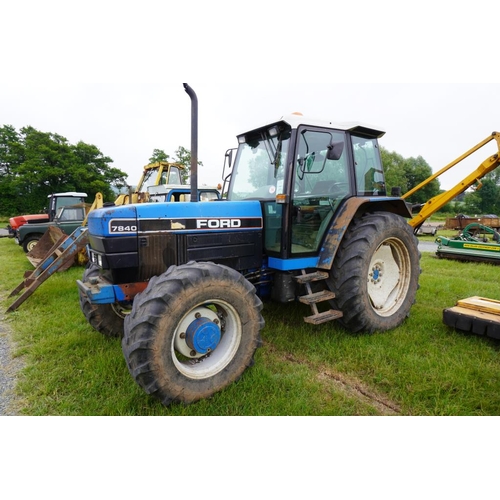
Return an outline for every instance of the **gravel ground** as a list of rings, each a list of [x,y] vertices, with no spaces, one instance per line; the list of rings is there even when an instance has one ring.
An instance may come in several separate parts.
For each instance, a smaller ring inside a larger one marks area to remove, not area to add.
[[[421,253],[422,252],[436,252],[437,248],[437,244],[433,242],[429,242],[425,241],[425,242],[420,241],[418,246]]]
[[[14,391],[16,382],[17,372],[22,368],[22,362],[20,358],[13,358],[12,355],[13,344],[11,331],[6,321],[5,314],[0,311],[0,416],[13,416],[18,415],[16,408],[16,399]],[[0,302],[3,310],[3,300],[0,296]]]
[[[19,358],[13,358],[12,355],[13,344],[11,331],[6,320],[6,316],[4,312],[4,298],[0,296],[0,389],[0,416],[13,416],[18,414],[16,410],[16,400],[14,392],[16,381],[17,373],[23,365]],[[8,231],[0,227],[0,238],[8,237]]]

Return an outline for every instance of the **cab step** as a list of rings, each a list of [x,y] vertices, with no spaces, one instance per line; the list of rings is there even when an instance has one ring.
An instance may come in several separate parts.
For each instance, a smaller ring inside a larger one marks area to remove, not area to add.
[[[323,302],[334,299],[336,297],[335,293],[328,290],[324,290],[319,292],[306,295],[299,297],[299,301],[307,305],[320,303]]]
[[[328,302],[336,297],[335,293],[329,290],[326,283],[323,283],[323,289],[314,293],[312,290],[311,283],[325,282],[325,280],[329,278],[329,273],[321,271],[316,271],[312,273],[308,273],[304,270],[302,270],[302,275],[295,276],[295,280],[300,284],[304,286],[307,292],[305,295],[299,297],[300,302],[310,306],[313,314],[303,319],[307,323],[317,325],[322,324],[341,318],[344,313],[332,309],[322,312],[319,311],[318,304]]]
[[[339,319],[343,316],[343,312],[334,310],[330,310],[325,312],[315,314],[311,316],[304,318],[304,321],[309,324],[317,325],[322,324]]]
[[[318,271],[313,273],[307,273],[303,270],[301,275],[295,276],[294,278],[299,284],[303,284],[321,281],[329,278],[329,274],[325,272]]]

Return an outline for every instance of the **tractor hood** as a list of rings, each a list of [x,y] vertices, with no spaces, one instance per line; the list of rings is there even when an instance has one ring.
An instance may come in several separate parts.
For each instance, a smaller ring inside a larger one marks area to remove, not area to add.
[[[116,207],[108,207],[90,212],[88,220],[89,235],[101,237],[117,237],[136,234],[179,232],[231,231],[245,229],[262,230],[263,224],[261,205],[258,201],[243,201],[233,202],[226,201],[222,202],[196,203],[185,203],[181,202],[171,203],[145,204],[131,205]]]

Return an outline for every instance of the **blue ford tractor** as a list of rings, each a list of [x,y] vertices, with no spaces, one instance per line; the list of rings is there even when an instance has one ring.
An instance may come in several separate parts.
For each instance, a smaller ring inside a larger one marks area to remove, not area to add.
[[[261,298],[286,303],[299,301],[312,307],[305,321],[316,325],[335,320],[352,332],[373,332],[397,328],[409,314],[417,292],[420,269],[417,239],[406,219],[411,218],[411,209],[400,197],[387,195],[378,142],[384,131],[359,123],[340,124],[290,115],[239,135],[237,151],[228,151],[223,175],[225,199],[200,202],[197,183],[197,97],[191,86],[183,84],[192,101],[192,169],[191,202],[150,203],[108,207],[90,212],[88,222],[89,253],[90,263],[78,284],[82,311],[92,326],[105,335],[122,337],[123,354],[132,377],[148,393],[158,398],[166,405],[175,402],[189,403],[209,397],[238,379],[253,362],[254,353],[261,344],[261,331],[264,326]]]

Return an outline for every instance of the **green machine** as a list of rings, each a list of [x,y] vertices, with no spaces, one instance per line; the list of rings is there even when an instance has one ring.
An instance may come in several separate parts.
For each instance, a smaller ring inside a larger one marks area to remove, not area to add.
[[[436,239],[438,246],[436,254],[439,258],[443,258],[466,261],[484,262],[494,264],[500,264],[500,234],[494,229],[483,225],[479,223],[471,223],[465,227],[463,231],[457,236],[451,239],[441,236]]]

